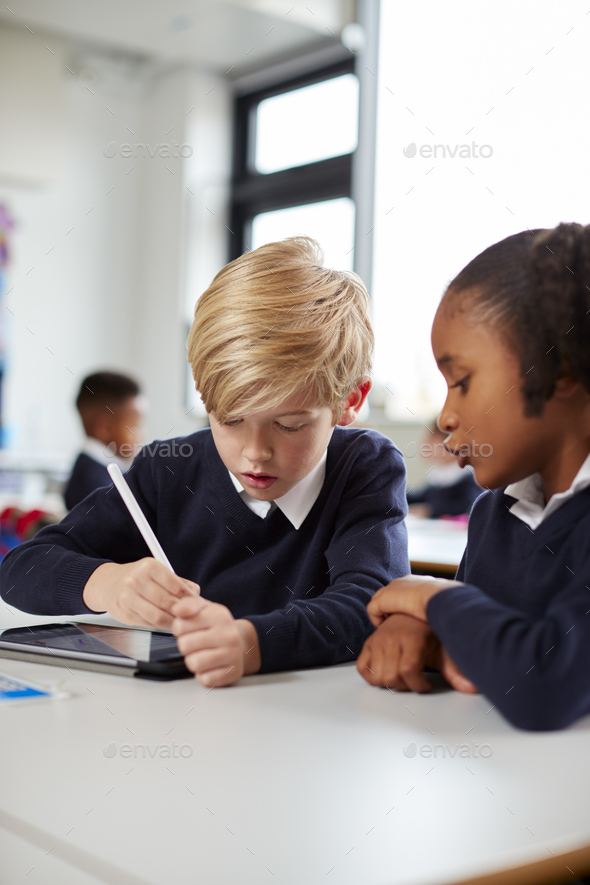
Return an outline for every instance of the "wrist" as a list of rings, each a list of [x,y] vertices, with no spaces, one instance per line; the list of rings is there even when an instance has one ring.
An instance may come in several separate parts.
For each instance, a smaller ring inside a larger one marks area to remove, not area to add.
[[[460,585],[457,581],[445,579],[434,579],[421,589],[421,602],[424,613],[426,614],[426,610],[429,602],[433,597],[442,591]]]
[[[103,613],[108,610],[108,589],[114,576],[113,571],[118,569],[117,563],[103,563],[95,569],[88,579],[83,589],[82,598],[85,605],[94,612]]]
[[[246,619],[236,619],[236,625],[239,632],[242,645],[244,665],[244,675],[250,675],[259,671],[261,666],[260,648],[257,631],[252,622]]]

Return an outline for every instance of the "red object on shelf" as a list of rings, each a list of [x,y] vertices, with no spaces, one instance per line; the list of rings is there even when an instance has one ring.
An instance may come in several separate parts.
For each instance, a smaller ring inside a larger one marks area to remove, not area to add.
[[[27,529],[34,523],[35,523],[41,518],[50,515],[46,512],[38,509],[36,509],[23,513],[22,512],[16,521],[15,529],[17,536],[24,539],[27,533]]]

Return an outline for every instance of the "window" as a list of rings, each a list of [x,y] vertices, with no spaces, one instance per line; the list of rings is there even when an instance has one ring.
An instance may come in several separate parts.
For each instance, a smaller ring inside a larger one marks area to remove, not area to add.
[[[358,84],[351,59],[305,76],[239,97],[236,102],[236,142],[232,207],[230,257],[234,258],[267,242],[298,234],[307,234],[317,239],[323,248],[328,266],[353,268],[355,211],[351,195],[352,156],[357,144],[358,120]]]
[[[537,0],[499,0],[491,6],[462,2],[456,15],[436,0],[418,4],[381,4],[373,287],[374,319],[377,341],[375,372],[395,395],[387,394],[387,410],[391,418],[429,418],[442,407],[446,388],[430,353],[430,326],[443,289],[468,261],[489,245],[526,228],[551,227],[562,221],[590,222],[590,179],[587,174],[587,149],[590,127],[586,111],[590,57],[588,53],[586,9],[573,0],[552,5],[551,14],[540,14]]]
[[[255,249],[265,243],[282,239],[295,234],[307,234],[322,244],[326,266],[352,270],[353,264],[355,214],[353,201],[346,197],[304,205],[285,208],[258,214],[252,221],[251,240],[251,248]]]
[[[354,74],[344,74],[262,100],[256,107],[254,167],[260,173],[270,173],[350,153],[356,149],[358,132],[358,80]]]

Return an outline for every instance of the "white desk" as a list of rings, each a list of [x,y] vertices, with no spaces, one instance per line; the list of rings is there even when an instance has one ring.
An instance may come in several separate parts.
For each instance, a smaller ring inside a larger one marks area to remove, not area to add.
[[[221,885],[273,883],[288,885],[428,885],[463,881],[542,882],[565,872],[566,864],[578,874],[590,867],[590,718],[562,733],[529,734],[510,728],[484,698],[444,691],[428,697],[374,689],[360,679],[353,665],[249,677],[233,688],[206,690],[192,680],[159,683],[3,660],[0,669],[14,675],[64,683],[72,698],[0,709],[0,883],[36,885]],[[470,743],[492,747],[489,758],[403,756],[406,746]],[[177,758],[120,757],[120,745],[145,745],[152,750],[172,741],[193,751]],[[14,625],[15,616],[0,604],[0,626]],[[522,872],[494,878],[501,870],[537,863]],[[114,741],[118,754],[108,759],[102,750]],[[20,622],[44,620],[18,615]]]
[[[409,515],[406,520],[408,535],[408,546],[410,562],[413,571],[432,572],[453,577],[460,562],[467,542],[467,529],[465,525],[451,520],[438,520],[422,519]]]

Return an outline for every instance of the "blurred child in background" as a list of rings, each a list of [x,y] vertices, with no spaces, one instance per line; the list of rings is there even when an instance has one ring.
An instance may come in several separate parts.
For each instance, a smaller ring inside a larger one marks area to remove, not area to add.
[[[456,517],[469,514],[474,501],[483,491],[475,481],[472,471],[459,465],[457,457],[445,448],[444,442],[448,435],[439,429],[435,419],[429,426],[421,446],[421,455],[431,460],[432,464],[427,474],[427,484],[419,489],[408,489],[407,499],[410,506],[409,511],[413,515],[435,519],[445,516]]]
[[[87,376],[83,381],[76,401],[76,405],[84,427],[86,438],[82,451],[77,458],[64,492],[64,497],[67,508],[71,509],[95,489],[112,484],[106,467],[110,463],[118,463],[124,472],[129,467],[140,441],[141,425],[144,409],[139,384],[128,376],[108,371],[102,371]]]

